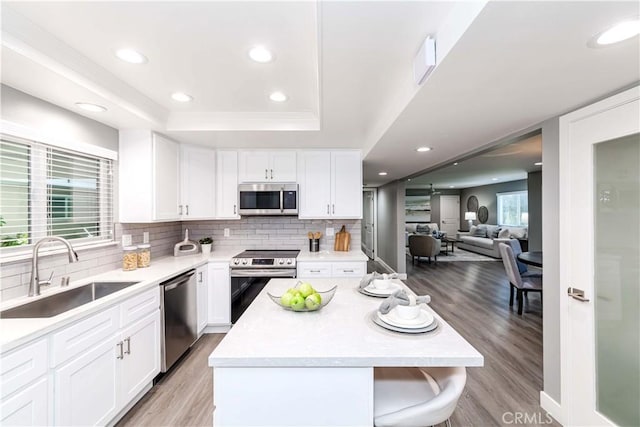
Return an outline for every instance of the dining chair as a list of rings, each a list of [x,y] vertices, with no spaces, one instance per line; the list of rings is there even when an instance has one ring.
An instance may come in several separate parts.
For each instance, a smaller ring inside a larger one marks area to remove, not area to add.
[[[520,273],[521,277],[542,277],[542,270],[535,268],[531,271],[526,264],[518,260],[518,255],[522,253],[521,244],[517,239],[510,239],[507,243],[511,246],[515,258],[519,273]]]
[[[513,304],[514,289],[517,291],[518,313],[521,316],[523,307],[523,294],[528,297],[528,292],[538,292],[542,295],[542,277],[523,277],[520,275],[513,250],[511,246],[504,243],[500,243],[499,248],[507,276],[508,276],[510,284],[510,297],[509,304],[511,308]]]
[[[441,248],[441,240],[435,238],[429,235],[416,235],[409,235],[409,251],[412,258],[412,264],[416,263],[414,258],[427,257],[430,264],[431,260],[433,256],[437,264],[437,256],[440,252]]]
[[[433,426],[444,422],[450,427],[450,417],[455,409],[466,383],[466,371],[465,367],[441,368],[388,367],[374,369],[374,427],[414,427]]]

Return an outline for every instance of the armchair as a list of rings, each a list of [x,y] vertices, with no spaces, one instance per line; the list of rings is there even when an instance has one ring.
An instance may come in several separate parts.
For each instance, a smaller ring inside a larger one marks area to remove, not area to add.
[[[414,258],[427,257],[431,264],[431,257],[434,257],[435,262],[437,262],[437,256],[440,252],[441,246],[441,240],[435,238],[429,235],[419,235],[417,234],[408,236],[409,242],[409,251],[412,258],[412,264],[416,263]]]

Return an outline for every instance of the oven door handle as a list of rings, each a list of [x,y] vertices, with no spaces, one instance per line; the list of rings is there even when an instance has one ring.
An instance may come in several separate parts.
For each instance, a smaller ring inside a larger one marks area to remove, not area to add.
[[[294,278],[296,275],[296,269],[235,269],[237,270],[231,269],[231,277],[283,277]]]
[[[283,186],[280,190],[280,209],[281,213],[284,212],[284,188]]]

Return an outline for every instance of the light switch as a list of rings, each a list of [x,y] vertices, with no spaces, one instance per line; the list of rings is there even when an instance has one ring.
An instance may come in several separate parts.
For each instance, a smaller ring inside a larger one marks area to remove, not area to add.
[[[143,243],[149,243],[149,232],[143,232]]]
[[[326,236],[330,237],[335,235],[335,232],[333,227],[327,227],[326,230]]]
[[[224,237],[230,237],[230,230],[229,228],[225,228],[224,231]]]

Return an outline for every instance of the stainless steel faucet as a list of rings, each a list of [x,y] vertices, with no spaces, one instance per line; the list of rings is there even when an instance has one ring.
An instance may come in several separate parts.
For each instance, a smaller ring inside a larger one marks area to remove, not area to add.
[[[40,295],[40,285],[46,283],[51,284],[50,280],[41,282],[39,279],[40,277],[38,263],[38,251],[43,244],[53,241],[57,241],[63,243],[67,249],[70,263],[77,262],[78,260],[78,255],[73,249],[70,243],[66,239],[55,236],[49,236],[51,237],[46,237],[38,241],[34,246],[33,251],[30,284],[28,296],[36,296]]]

